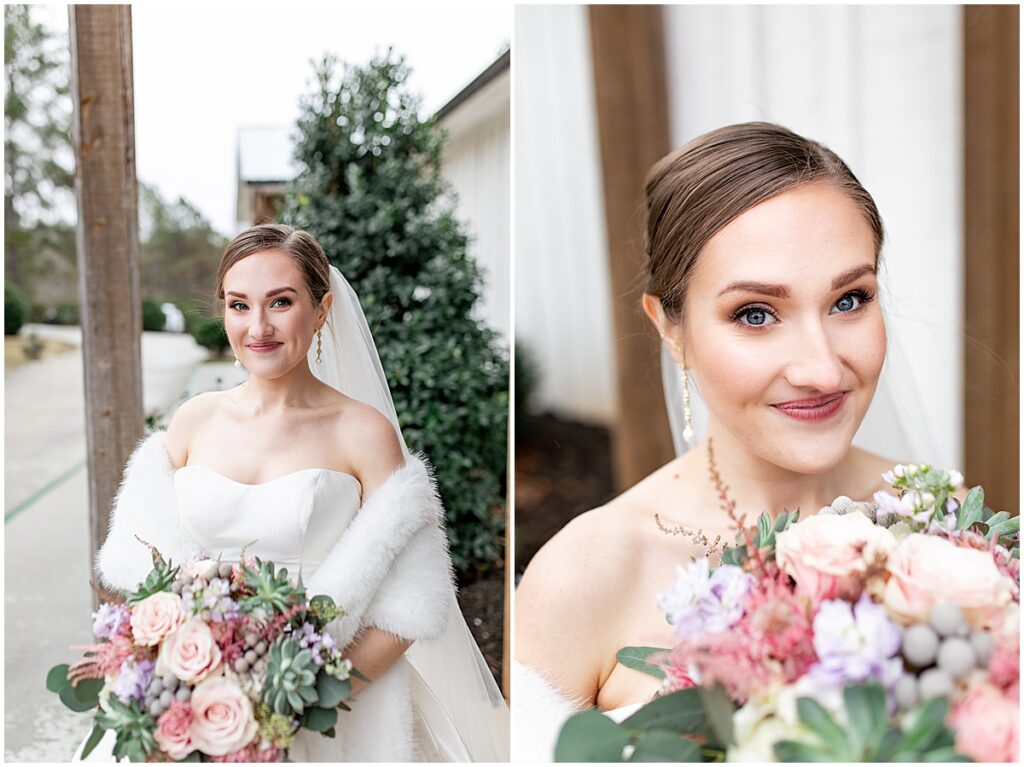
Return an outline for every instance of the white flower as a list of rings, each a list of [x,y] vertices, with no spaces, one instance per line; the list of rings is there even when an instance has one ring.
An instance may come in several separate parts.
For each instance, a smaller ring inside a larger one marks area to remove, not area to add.
[[[955,490],[962,486],[964,478],[960,472],[956,470],[951,470],[949,473],[949,484],[951,489]]]

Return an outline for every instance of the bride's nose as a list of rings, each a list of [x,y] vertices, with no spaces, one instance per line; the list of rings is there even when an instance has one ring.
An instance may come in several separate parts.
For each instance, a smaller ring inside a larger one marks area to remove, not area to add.
[[[249,333],[252,338],[256,339],[260,339],[268,337],[272,335],[274,331],[273,327],[270,321],[269,313],[265,311],[262,307],[257,307],[250,313],[250,322]]]
[[[842,384],[844,367],[835,347],[835,339],[831,338],[821,322],[813,321],[805,325],[798,339],[794,339],[789,355],[790,359],[785,371],[785,376],[788,382],[795,387],[810,389],[829,393],[839,390]]]

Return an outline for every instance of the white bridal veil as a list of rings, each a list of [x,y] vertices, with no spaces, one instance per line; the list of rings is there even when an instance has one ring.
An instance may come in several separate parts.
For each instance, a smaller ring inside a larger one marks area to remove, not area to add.
[[[445,633],[439,639],[415,642],[405,654],[417,674],[411,683],[413,704],[427,732],[417,734],[428,736],[439,761],[501,762],[509,759],[509,717],[508,708],[466,624],[452,589],[449,598],[449,614]],[[357,296],[338,269],[332,266],[330,287],[333,295],[332,309],[322,332],[321,362],[316,364],[316,342],[308,353],[310,368],[319,379],[349,396],[375,407],[389,419],[395,427],[404,453],[409,453],[401,431],[388,384],[370,331]]]

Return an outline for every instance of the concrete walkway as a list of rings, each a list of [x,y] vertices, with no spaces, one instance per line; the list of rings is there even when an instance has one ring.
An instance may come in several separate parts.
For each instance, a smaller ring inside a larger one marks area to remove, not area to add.
[[[5,375],[5,726],[4,761],[68,761],[91,727],[91,716],[69,712],[44,685],[49,667],[79,657],[69,646],[90,642],[90,564],[82,361],[79,350],[25,365]],[[228,363],[200,364],[207,354],[187,334],[143,333],[142,353],[145,412],[172,409],[182,398],[204,390],[234,386],[247,374]],[[78,329],[34,326],[40,336],[79,343]]]

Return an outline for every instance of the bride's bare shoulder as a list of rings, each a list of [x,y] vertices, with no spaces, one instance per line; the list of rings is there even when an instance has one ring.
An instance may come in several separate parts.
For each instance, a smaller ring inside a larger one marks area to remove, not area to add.
[[[857,500],[865,500],[870,499],[874,492],[891,490],[891,486],[882,478],[882,474],[893,469],[898,463],[907,463],[907,461],[900,461],[873,453],[863,449],[854,447],[850,451],[851,466],[854,474],[863,485],[854,495],[861,496]]]
[[[201,393],[187,400],[177,407],[167,427],[165,437],[165,446],[173,466],[179,468],[187,463],[190,446],[197,431],[203,423],[207,423],[221,403],[225,392],[211,391]]]

